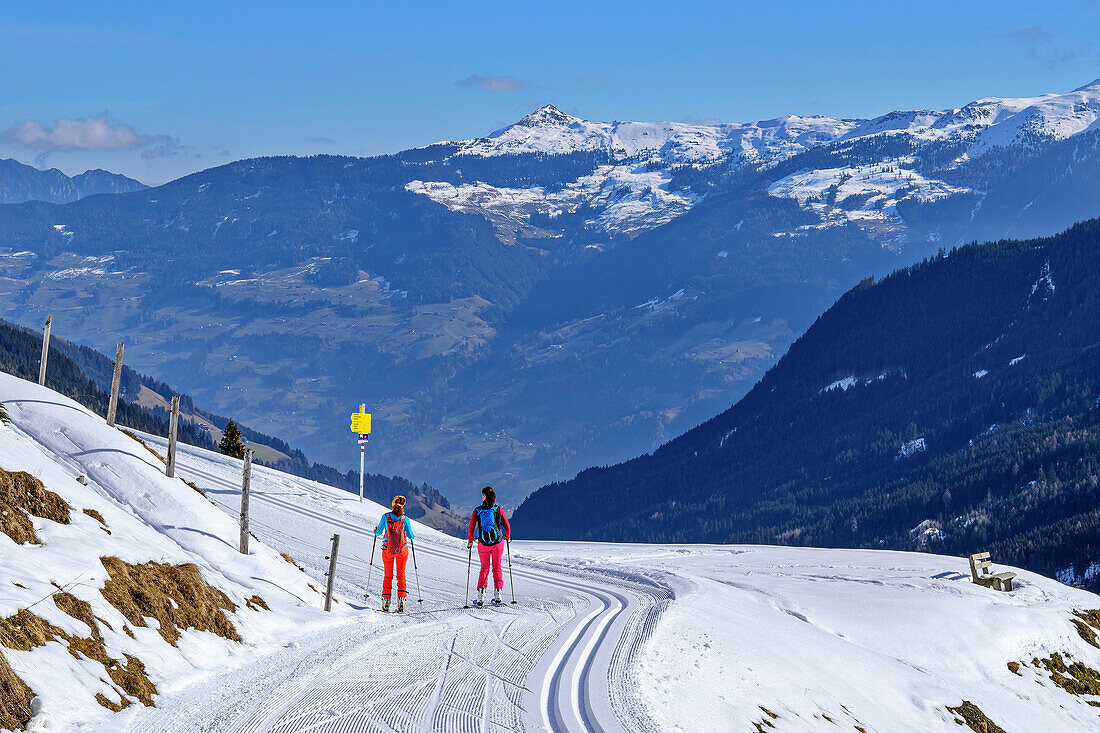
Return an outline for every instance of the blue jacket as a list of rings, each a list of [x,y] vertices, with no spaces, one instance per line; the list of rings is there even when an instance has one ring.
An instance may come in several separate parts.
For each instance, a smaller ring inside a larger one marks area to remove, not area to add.
[[[386,551],[386,542],[387,524],[389,519],[397,520],[399,518],[390,511],[383,515],[378,524],[374,536],[383,538],[382,549]],[[414,534],[412,530],[411,524],[406,514],[403,518],[404,520],[404,527],[405,535],[408,540],[414,539]]]

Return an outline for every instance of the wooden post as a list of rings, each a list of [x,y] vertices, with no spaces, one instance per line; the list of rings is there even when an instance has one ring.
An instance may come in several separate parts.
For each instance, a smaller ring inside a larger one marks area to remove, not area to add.
[[[330,611],[334,586],[337,558],[340,536],[339,534],[334,534],[332,540],[332,548],[331,553],[328,559],[330,560],[329,569],[327,575],[327,588],[325,598],[325,612]]]
[[[45,382],[50,335],[51,328],[52,316],[48,314],[44,327],[44,331],[43,344],[40,363],[39,384],[44,386]]]
[[[168,454],[166,465],[166,474],[169,478],[173,478],[175,474],[175,469],[176,449],[178,426],[180,398],[178,395],[172,397],[169,436]]]
[[[116,358],[114,364],[114,369],[110,396],[107,414],[107,425],[114,428],[116,416],[117,403],[119,394],[124,348],[124,344],[120,342],[116,347]]]
[[[246,449],[244,455],[240,516],[240,552],[247,555],[249,551],[249,506],[251,466],[254,452],[250,449]]]

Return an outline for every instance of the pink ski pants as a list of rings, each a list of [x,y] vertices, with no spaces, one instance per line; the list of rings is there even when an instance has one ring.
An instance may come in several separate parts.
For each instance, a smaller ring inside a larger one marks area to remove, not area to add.
[[[486,589],[491,560],[495,589],[504,589],[504,577],[502,567],[502,557],[505,547],[504,541],[490,546],[478,543],[478,550],[480,565],[477,588]]]

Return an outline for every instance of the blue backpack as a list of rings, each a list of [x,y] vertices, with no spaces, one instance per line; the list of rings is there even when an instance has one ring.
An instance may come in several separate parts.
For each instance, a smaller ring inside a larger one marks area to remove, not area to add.
[[[487,509],[480,507],[476,509],[479,525],[479,542],[484,545],[490,546],[498,544],[502,539],[499,527],[498,509],[495,505],[491,508]]]

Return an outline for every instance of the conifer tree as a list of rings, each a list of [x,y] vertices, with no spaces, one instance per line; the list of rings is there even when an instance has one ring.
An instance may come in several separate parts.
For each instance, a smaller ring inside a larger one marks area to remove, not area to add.
[[[0,423],[9,423],[10,419],[3,404],[4,403],[0,403]]]
[[[237,424],[230,418],[218,447],[222,454],[236,458],[244,458],[245,445],[241,439],[241,433]]]

